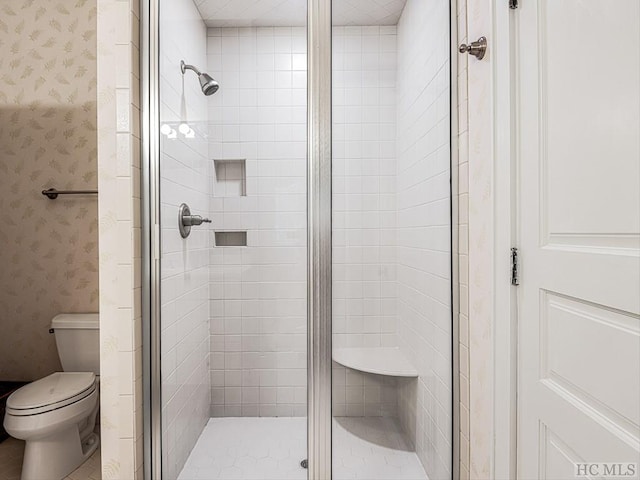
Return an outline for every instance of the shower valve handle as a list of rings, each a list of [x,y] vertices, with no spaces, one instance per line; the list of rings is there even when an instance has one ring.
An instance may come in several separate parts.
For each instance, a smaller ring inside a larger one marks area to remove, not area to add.
[[[179,231],[183,239],[189,236],[192,226],[197,226],[203,223],[211,223],[211,220],[203,217],[199,215],[192,215],[188,205],[183,203],[179,208],[178,217],[178,223]]]
[[[203,218],[202,216],[198,215],[185,215],[182,217],[183,225],[186,226],[197,226],[202,224],[203,223],[211,223],[211,220],[207,218]]]

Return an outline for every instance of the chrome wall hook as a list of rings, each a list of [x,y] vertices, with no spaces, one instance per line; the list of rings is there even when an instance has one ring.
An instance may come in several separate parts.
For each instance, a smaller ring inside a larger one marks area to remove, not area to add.
[[[469,45],[465,44],[461,44],[459,48],[459,53],[468,53],[474,56],[479,60],[483,59],[487,49],[487,41],[486,37],[482,36],[476,41],[470,43]]]

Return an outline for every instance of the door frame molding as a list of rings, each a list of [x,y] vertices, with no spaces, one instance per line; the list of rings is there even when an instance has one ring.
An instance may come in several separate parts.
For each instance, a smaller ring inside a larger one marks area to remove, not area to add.
[[[491,115],[493,152],[492,158],[493,206],[493,256],[492,260],[493,314],[492,336],[493,340],[493,438],[491,466],[492,478],[507,480],[517,478],[517,288],[511,285],[510,276],[511,266],[510,249],[517,246],[517,193],[515,180],[517,172],[515,108],[516,104],[514,48],[517,10],[511,10],[506,2],[492,2],[492,53],[491,89],[493,98]]]
[[[450,47],[449,51],[450,97],[449,107],[450,113],[450,163],[449,167],[450,175],[450,224],[451,312],[451,352],[452,356],[451,385],[452,392],[451,411],[452,416],[451,433],[452,444],[451,457],[451,464],[452,479],[460,479],[460,455],[461,445],[460,410],[461,405],[460,398],[460,292],[459,257],[460,253],[459,232],[459,124],[458,65],[458,10],[459,0],[449,0],[449,27]]]
[[[484,35],[488,40],[488,49],[484,60],[469,59],[468,68],[469,162],[469,365],[470,425],[469,466],[471,476],[501,480],[517,479],[516,449],[517,431],[517,287],[511,286],[510,273],[511,267],[510,250],[516,243],[516,195],[514,180],[516,174],[514,112],[515,102],[513,61],[515,52],[512,47],[517,10],[511,10],[507,1],[489,2],[482,0],[467,0],[467,33],[470,42]]]

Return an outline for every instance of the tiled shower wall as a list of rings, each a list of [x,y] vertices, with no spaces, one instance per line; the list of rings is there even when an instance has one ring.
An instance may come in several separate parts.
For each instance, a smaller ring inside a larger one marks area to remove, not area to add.
[[[397,177],[398,336],[401,347],[419,370],[418,381],[402,381],[399,404],[399,410],[404,427],[415,440],[416,451],[430,478],[446,478],[450,476],[451,428],[452,421],[451,406],[451,330],[450,135],[450,73],[449,2],[445,0],[432,1],[408,0],[398,26],[398,82],[397,87],[398,107],[398,154]]]
[[[396,42],[396,26],[372,26],[368,27],[333,27],[333,149],[332,153],[333,203],[333,341],[335,347],[395,346],[396,318]]]
[[[245,187],[234,195],[221,196],[221,191],[229,191],[211,168],[213,230],[220,231],[247,231],[247,246],[214,247],[211,252],[211,355],[212,415],[297,415],[305,413],[306,395],[305,244],[306,40],[304,28],[226,28],[208,30],[208,71],[224,85],[209,104],[209,161],[245,161]],[[391,345],[395,343],[396,274],[395,269],[395,105],[396,27],[338,27],[334,30],[335,64],[334,116],[335,122],[335,225],[336,293],[335,316],[337,345],[362,346]],[[396,380],[335,368],[334,406],[338,415],[396,415]]]
[[[306,35],[305,28],[212,28],[208,30],[208,72],[221,82],[220,91],[209,100],[209,161],[244,161],[245,189],[225,189],[227,196],[220,196],[221,186],[216,187],[215,169],[211,168],[211,186],[210,209],[214,231],[247,231],[247,246],[214,246],[210,251],[211,416],[300,416],[306,413]]]
[[[206,28],[191,0],[165,2],[161,10],[162,48],[160,63],[160,87],[161,157],[160,161],[161,189],[162,243],[163,259],[161,267],[162,330],[161,334],[163,423],[163,476],[169,479],[176,478],[209,417],[210,395],[207,364],[209,355],[208,327],[209,313],[208,289],[209,233],[206,225],[192,228],[190,236],[184,240],[178,231],[177,216],[179,205],[184,202],[189,205],[193,214],[208,215],[209,205],[207,124],[207,98],[203,95],[196,74],[188,70],[183,77],[180,68],[180,60],[204,69],[206,62]]]
[[[333,28],[333,330],[334,347],[397,346],[396,333],[396,126],[396,26],[350,26]],[[333,411],[335,416],[397,416],[397,383],[395,378],[369,374],[348,369],[333,363]]]

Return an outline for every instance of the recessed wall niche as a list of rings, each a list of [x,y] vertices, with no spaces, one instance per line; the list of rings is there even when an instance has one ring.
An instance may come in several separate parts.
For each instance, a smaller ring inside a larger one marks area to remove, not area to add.
[[[215,247],[236,246],[247,246],[247,231],[216,231],[215,234]]]
[[[214,197],[231,197],[246,196],[246,159],[214,159],[214,169],[215,173],[214,186]]]

